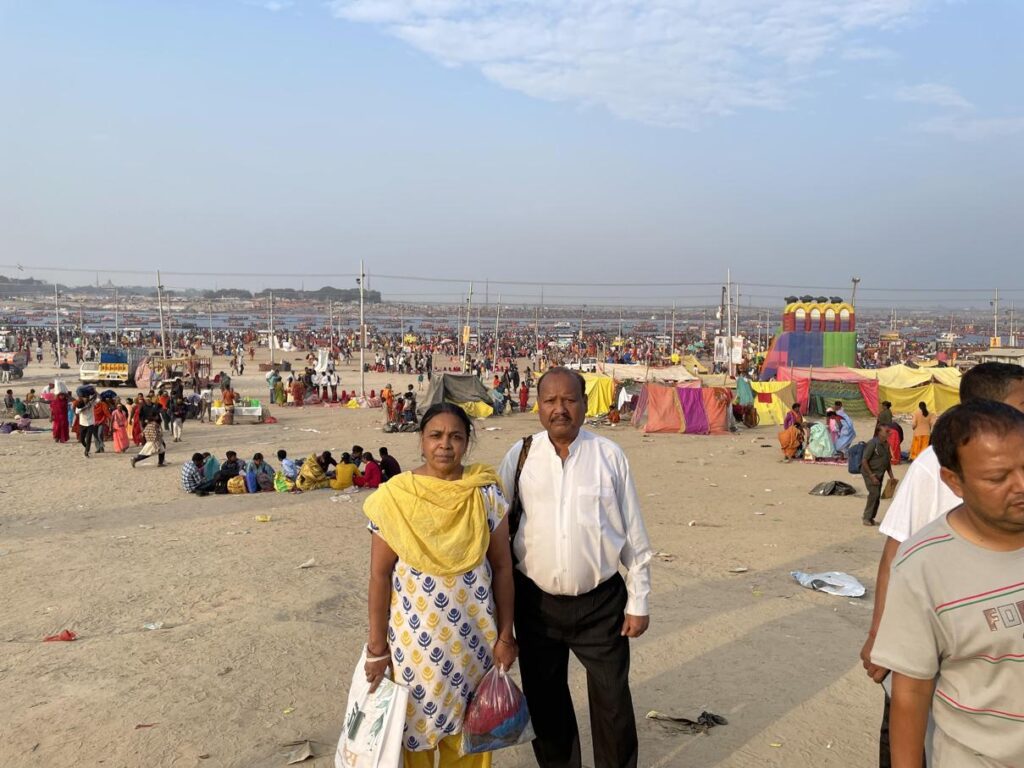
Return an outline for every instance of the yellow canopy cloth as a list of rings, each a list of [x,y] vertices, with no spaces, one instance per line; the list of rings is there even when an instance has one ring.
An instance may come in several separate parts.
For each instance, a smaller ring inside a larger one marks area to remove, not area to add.
[[[364,504],[364,514],[376,525],[384,539],[399,558],[421,572],[441,577],[459,575],[471,570],[482,562],[488,548],[490,536],[481,488],[500,483],[494,470],[487,465],[475,464],[464,468],[462,479],[450,481],[406,472],[390,479],[367,498]]]

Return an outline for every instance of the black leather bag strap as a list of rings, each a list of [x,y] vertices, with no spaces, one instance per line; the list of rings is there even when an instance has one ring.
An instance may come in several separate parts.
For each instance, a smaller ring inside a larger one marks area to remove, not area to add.
[[[508,512],[510,541],[514,540],[520,526],[523,509],[519,489],[520,476],[531,446],[533,435],[524,437],[515,472],[512,494]]]

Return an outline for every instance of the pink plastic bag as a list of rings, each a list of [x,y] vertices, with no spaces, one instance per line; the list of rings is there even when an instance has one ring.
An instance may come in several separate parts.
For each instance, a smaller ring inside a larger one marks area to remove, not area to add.
[[[462,755],[487,752],[531,741],[535,737],[525,696],[503,668],[493,667],[484,676],[478,685],[468,705],[463,724],[461,749]]]

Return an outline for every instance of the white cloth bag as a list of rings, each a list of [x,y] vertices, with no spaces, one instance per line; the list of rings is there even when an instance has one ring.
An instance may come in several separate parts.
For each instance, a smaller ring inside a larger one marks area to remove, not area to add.
[[[370,686],[365,677],[366,651],[365,646],[354,672],[349,692],[344,722],[335,757],[335,768],[396,768],[402,764],[402,748],[409,693],[407,688],[397,684],[385,677],[373,693],[369,691]]]

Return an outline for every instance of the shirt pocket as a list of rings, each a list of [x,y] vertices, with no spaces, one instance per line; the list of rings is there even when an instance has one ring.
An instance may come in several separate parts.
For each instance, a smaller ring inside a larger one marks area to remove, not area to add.
[[[616,500],[614,488],[609,486],[594,484],[580,486],[578,494],[577,517],[579,524],[589,529],[600,530],[611,521],[615,519]]]

